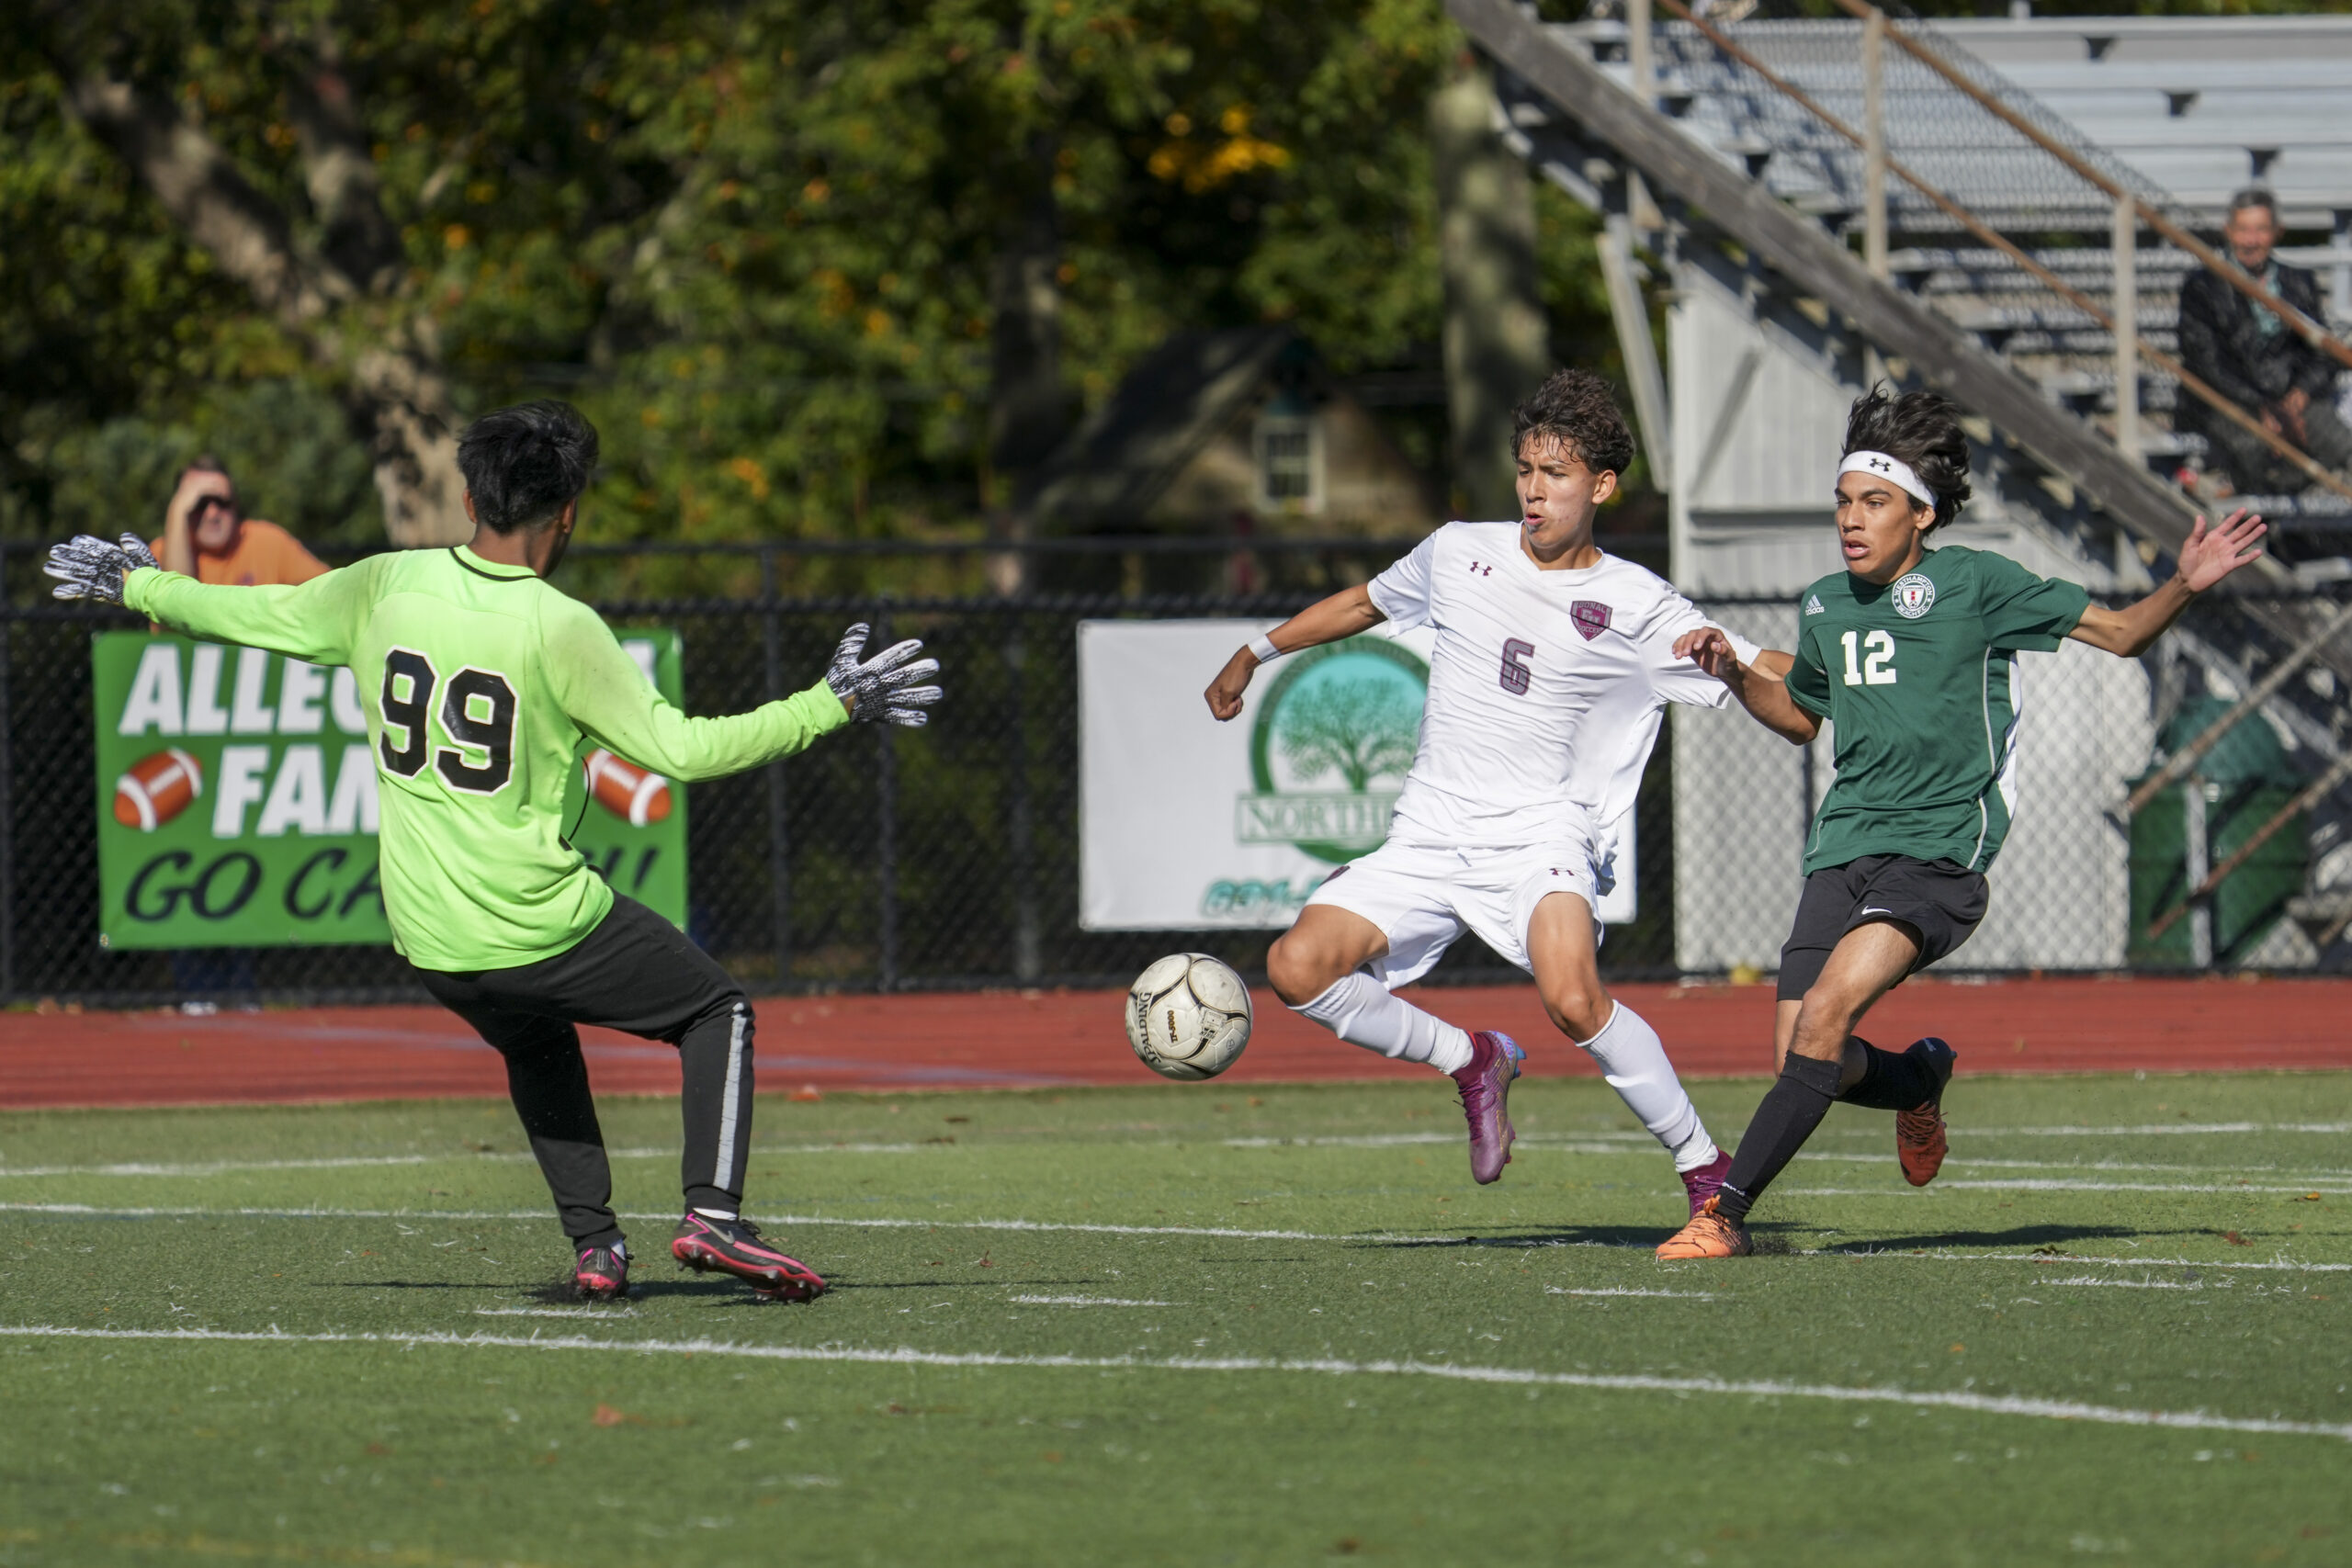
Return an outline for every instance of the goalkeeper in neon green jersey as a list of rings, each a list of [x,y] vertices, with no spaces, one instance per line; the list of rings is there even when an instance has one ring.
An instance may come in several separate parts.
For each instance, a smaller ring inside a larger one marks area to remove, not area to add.
[[[574,1025],[593,1023],[674,1043],[682,1056],[686,1214],[672,1246],[681,1264],[741,1276],[768,1296],[807,1300],[825,1282],[757,1234],[739,1212],[751,1128],[752,1013],[742,990],[713,960],[658,915],[611,890],[565,839],[564,801],[584,740],[685,782],[720,777],[795,753],[854,719],[920,726],[941,694],[915,640],[865,659],[866,626],[852,626],[823,679],[789,697],[730,717],[690,718],[662,699],[596,614],[547,583],[572,534],[598,447],[594,429],[570,405],[547,400],[489,413],[464,432],[458,453],[476,535],[467,547],[379,555],[295,587],[209,586],[162,570],[133,536],[117,547],[85,536],[53,549],[48,568],[59,597],[113,601],[186,632],[352,669],[362,693],[381,798],[380,881],[394,942],[435,997],[465,1018],[505,1057],[512,1095],[575,1249],[577,1288],[587,1298],[625,1294],[629,1257],[611,1204],[610,1173]]]

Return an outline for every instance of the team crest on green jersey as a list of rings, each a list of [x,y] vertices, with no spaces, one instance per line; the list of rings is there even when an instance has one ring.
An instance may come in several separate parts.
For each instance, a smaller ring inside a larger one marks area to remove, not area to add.
[[[1917,620],[1928,614],[1935,604],[1936,585],[1925,573],[1915,571],[1901,577],[1893,586],[1893,603],[1897,614],[1905,619]]]

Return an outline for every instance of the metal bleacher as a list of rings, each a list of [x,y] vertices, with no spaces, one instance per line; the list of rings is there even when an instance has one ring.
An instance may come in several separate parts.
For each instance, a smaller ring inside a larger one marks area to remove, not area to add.
[[[2192,231],[2217,231],[2233,193],[2258,182],[2277,192],[2290,232],[2327,234],[2327,243],[2281,247],[2282,260],[2320,268],[2339,333],[2352,318],[2352,17],[2267,18],[2092,18],[1938,21],[1931,35],[1941,57],[2111,177]],[[2114,272],[2110,201],[1919,62],[1890,50],[1885,65],[1888,151],[1962,205],[2024,243],[2030,255],[2088,295],[2107,299]],[[2002,254],[1973,241],[1908,182],[1889,181],[1890,267],[1899,280],[2074,412],[2110,423],[2116,408],[2114,334]],[[1657,99],[1686,133],[1790,203],[1848,232],[1861,221],[1863,155],[1785,96],[1765,91],[1691,25],[1666,22],[1652,33]],[[1849,124],[1861,121],[1860,21],[1742,21],[1736,28],[1738,44]],[[2179,282],[2199,262],[2175,248],[2143,241],[2137,254],[2134,322],[2147,345],[2172,353]],[[2170,429],[2181,389],[2161,368],[2140,367],[2143,452],[2165,474],[2200,445]],[[1590,50],[1602,70],[1631,90],[1625,22],[1603,18],[1555,29]],[[2261,499],[2280,518],[2342,519],[2352,502],[2324,493]]]
[[[1499,132],[1536,170],[1594,211],[1643,442],[1667,491],[1676,581],[1761,639],[1793,636],[1794,594],[1838,564],[1826,520],[1825,455],[1837,452],[1850,400],[1877,379],[1944,389],[1969,412],[1975,498],[1947,540],[1989,547],[2111,594],[2143,592],[2199,509],[2177,479],[2202,445],[2171,427],[2187,389],[2169,371],[2180,282],[2211,253],[2231,194],[2258,181],[2278,193],[2298,265],[2318,265],[2339,312],[2352,278],[2352,18],[1777,19],[1739,0],[1608,0],[1581,21],[1547,23],[1510,0],[1448,0],[1448,9],[1494,64]],[[2260,708],[2307,776],[2346,777],[2352,640],[2310,592],[2352,575],[2352,510],[2333,474],[2301,496],[2251,498],[2286,536],[2231,599],[2136,665],[2067,645],[2038,667],[2024,725],[2042,803],[2004,870],[2005,903],[1973,946],[1976,964],[2098,968],[2120,962],[2124,869],[2115,782],[2145,763],[2154,730],[2188,694],[2236,694],[2271,670]],[[1769,963],[1799,835],[1755,834],[1694,781],[1736,776],[1759,811],[1808,817],[1831,760],[1676,714],[1677,960],[1692,970]],[[2284,923],[2265,964],[2309,967],[2323,957]],[[2329,849],[2331,871],[2311,887],[2352,900],[2352,848]],[[2330,806],[2312,828],[2312,847],[2352,846],[2352,820]],[[1640,271],[1666,308],[1663,361],[1631,276]],[[2340,923],[2320,941],[2350,954]]]

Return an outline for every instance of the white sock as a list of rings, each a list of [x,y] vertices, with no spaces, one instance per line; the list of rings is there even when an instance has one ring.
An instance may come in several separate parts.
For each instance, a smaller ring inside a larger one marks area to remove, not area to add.
[[[729,1222],[737,1220],[739,1215],[737,1211],[725,1211],[708,1208],[695,1207],[692,1212],[712,1220]]]
[[[1601,1067],[1607,1081],[1655,1136],[1672,1153],[1678,1172],[1687,1172],[1716,1159],[1718,1151],[1673,1069],[1655,1030],[1630,1008],[1618,1001],[1608,1024],[1592,1040],[1579,1043]]]
[[[1473,1052],[1469,1033],[1396,997],[1368,974],[1360,971],[1344,976],[1306,1004],[1294,1006],[1293,1010],[1333,1031],[1340,1038],[1394,1059],[1426,1063],[1450,1074],[1469,1064]]]

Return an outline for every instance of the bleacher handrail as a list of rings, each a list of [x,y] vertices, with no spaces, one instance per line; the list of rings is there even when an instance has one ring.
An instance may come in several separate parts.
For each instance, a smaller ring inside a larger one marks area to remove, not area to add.
[[[1958,72],[1905,31],[1889,26],[1888,34],[1898,46],[2009,127],[2065,164],[2075,175],[2116,200],[2132,202],[2142,220],[2177,247],[2197,258],[2245,297],[2289,322],[2306,342],[2352,368],[2352,347],[2207,245],[2140,195],[2117,183],[2075,152]],[[1880,10],[1863,0],[1836,0],[1849,14],[1863,21]]]
[[[2296,467],[2310,479],[2352,501],[2352,487],[2187,368],[2183,363],[2142,340],[2135,324],[2126,324],[1893,155],[1881,152],[1884,167],[1921,192],[1933,205],[1982,241],[2001,252],[2058,295],[2119,337],[2129,331],[2141,354],[2196,396]],[[1654,1],[1695,28],[1713,45],[1856,147],[1868,147],[1865,136],[1683,4],[1681,0]],[[2144,210],[2152,210],[2135,196],[2113,186],[2109,192],[2120,202],[2129,198]],[[2105,180],[2084,164],[2076,170],[2088,179]],[[2012,118],[2013,125],[2025,130],[2023,119]]]

